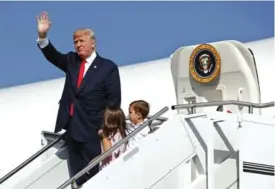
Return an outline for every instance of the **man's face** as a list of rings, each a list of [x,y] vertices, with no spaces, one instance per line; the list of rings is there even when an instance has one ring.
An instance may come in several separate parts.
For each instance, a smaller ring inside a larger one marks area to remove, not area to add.
[[[75,49],[79,56],[83,59],[85,59],[91,55],[95,48],[95,40],[90,38],[90,36],[86,34],[82,34],[80,33],[74,37],[74,45]]]

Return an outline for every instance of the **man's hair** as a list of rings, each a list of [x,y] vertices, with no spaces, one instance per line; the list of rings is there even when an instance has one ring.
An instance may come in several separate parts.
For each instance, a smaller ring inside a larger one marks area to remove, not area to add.
[[[150,109],[149,105],[146,101],[142,100],[138,100],[136,101],[132,101],[134,102],[130,103],[130,108],[131,106],[136,113],[140,113],[142,117],[142,119],[144,119],[148,116]]]
[[[74,38],[81,35],[89,35],[90,37],[90,39],[94,39],[95,41],[95,35],[94,31],[88,28],[80,28],[76,30],[73,34],[73,38]]]

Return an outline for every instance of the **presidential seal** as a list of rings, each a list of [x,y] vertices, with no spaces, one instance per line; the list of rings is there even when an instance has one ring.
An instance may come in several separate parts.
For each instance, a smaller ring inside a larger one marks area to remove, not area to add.
[[[212,45],[206,44],[201,44],[194,49],[190,57],[189,66],[190,72],[192,76],[197,82],[202,83],[209,83],[216,79],[220,74],[221,64],[221,59],[219,54],[216,49]]]

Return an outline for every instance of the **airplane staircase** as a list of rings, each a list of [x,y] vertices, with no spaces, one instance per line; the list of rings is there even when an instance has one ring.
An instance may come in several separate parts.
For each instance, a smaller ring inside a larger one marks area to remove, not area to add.
[[[62,135],[45,133],[50,143],[28,160],[15,169],[0,180],[0,188],[10,189],[65,189],[70,188],[70,184],[108,156],[121,145],[151,123],[158,119],[162,122],[161,126],[151,128],[151,133],[136,146],[130,149],[83,185],[83,189],[89,188],[104,189],[112,187],[114,189],[139,189],[143,188],[152,189],[207,189],[242,189],[246,188],[253,189],[263,188],[268,189],[274,188],[274,118],[253,114],[253,108],[264,108],[274,106],[274,102],[262,104],[257,104],[239,101],[220,101],[178,105],[172,106],[172,110],[189,109],[190,115],[178,113],[166,120],[160,118],[169,108],[165,107],[146,121],[143,125],[131,133],[123,140],[118,143],[108,151],[95,159],[85,168],[70,179],[67,164],[66,146],[62,142]],[[230,114],[223,112],[194,113],[195,108],[227,104],[248,107],[250,113],[236,113]],[[40,167],[24,176],[15,175],[19,170],[28,168],[28,164],[39,155],[44,154]],[[49,154],[45,155],[45,151],[52,150]]]
[[[185,115],[180,114],[169,118],[154,135],[149,136],[139,143],[137,147],[127,152],[123,156],[108,167],[100,172],[87,183],[83,188],[93,188],[104,189],[110,187],[117,189],[124,189],[128,188],[135,189],[141,188],[160,189],[172,188],[179,189],[201,189],[205,188],[212,189],[224,189],[228,188],[244,189],[242,188],[256,189],[261,187],[268,189],[274,188],[274,119],[258,115],[246,114],[229,114],[221,112],[204,113]],[[263,104],[256,104],[244,102],[230,101],[214,102],[180,105],[173,106],[172,109],[192,108],[193,109],[199,106],[212,106],[230,104],[239,105],[249,107],[251,113],[254,108],[261,108],[274,106],[274,102]],[[63,189],[81,174],[67,181],[57,189]],[[100,161],[95,160],[92,164],[87,167],[82,173],[87,171]]]
[[[0,179],[0,189],[18,188],[41,188],[41,182],[44,188],[55,188],[59,185],[65,180],[69,179],[69,171],[67,167],[67,149],[64,140],[65,133],[59,134],[43,131],[42,134],[42,138],[41,142],[44,147],[29,158]],[[168,119],[160,116],[168,110],[168,106],[153,116],[148,116],[146,121],[144,125],[149,127],[150,133],[152,133],[159,128],[157,126],[161,124]],[[40,157],[40,163],[39,167],[34,168],[31,164]]]

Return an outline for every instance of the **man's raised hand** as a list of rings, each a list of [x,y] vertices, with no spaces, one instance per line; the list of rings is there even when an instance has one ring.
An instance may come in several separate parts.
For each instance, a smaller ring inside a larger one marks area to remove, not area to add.
[[[43,39],[47,37],[47,33],[49,30],[51,25],[51,21],[49,19],[48,14],[47,12],[43,12],[39,15],[41,16],[37,16],[37,23],[38,35],[40,39]]]

